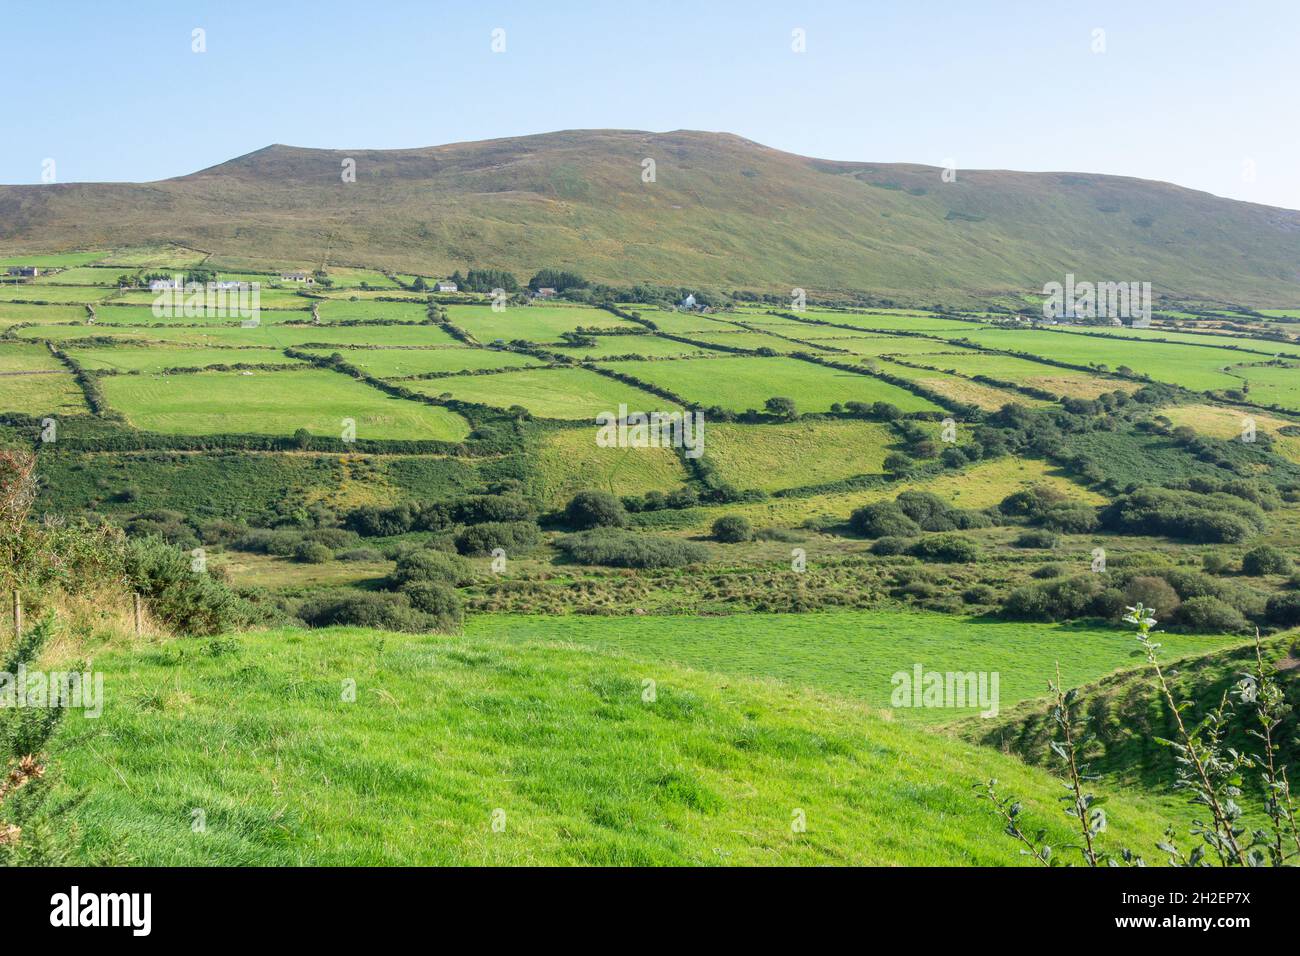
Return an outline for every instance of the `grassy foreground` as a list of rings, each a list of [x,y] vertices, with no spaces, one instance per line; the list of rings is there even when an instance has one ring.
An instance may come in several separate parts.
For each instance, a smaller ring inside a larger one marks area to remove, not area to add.
[[[57,756],[66,784],[86,794],[77,812],[89,852],[112,852],[137,864],[1016,864],[1024,862],[969,785],[996,776],[1062,844],[1059,781],[996,752],[881,719],[867,705],[778,684],[731,678],[565,645],[335,629],[269,632],[216,641],[186,640],[103,656],[95,664],[106,673],[104,716],[94,721],[73,715],[62,728]],[[1162,827],[1152,808],[1120,794],[1110,804],[1115,839],[1149,852]],[[355,702],[342,699],[348,680],[356,681]],[[647,677],[656,681],[653,701],[645,699]],[[791,827],[801,810],[807,832]]]

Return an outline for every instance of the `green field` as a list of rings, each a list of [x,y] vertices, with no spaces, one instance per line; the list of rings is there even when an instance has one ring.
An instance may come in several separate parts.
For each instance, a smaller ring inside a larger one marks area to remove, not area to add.
[[[652,358],[661,357],[676,357],[694,355],[716,355],[716,351],[701,345],[690,345],[663,337],[645,334],[630,334],[626,335],[602,335],[595,338],[596,345],[586,346],[564,346],[549,344],[545,347],[547,351],[569,356],[578,360],[608,358],[612,356],[633,355]]]
[[[865,402],[886,401],[905,411],[939,410],[937,406],[912,393],[870,376],[841,371],[786,357],[727,356],[718,358],[616,363],[616,370],[669,390],[689,401],[706,406],[717,405],[739,412],[752,408],[761,409],[768,398],[780,396],[793,399],[801,412],[827,411],[832,403],[855,400]]]
[[[9,325],[19,323],[70,322],[83,322],[87,316],[84,306],[68,305],[39,305],[5,302],[0,302],[0,325]]]
[[[344,300],[331,299],[320,303],[319,312],[322,322],[355,321],[372,321],[381,320],[407,322],[425,322],[428,317],[426,306],[418,303],[390,302],[363,300],[355,302]]]
[[[87,410],[82,391],[66,368],[42,346],[0,342],[0,411],[15,412],[36,416],[83,413]]]
[[[481,616],[470,619],[466,634],[508,643],[546,641],[620,653],[642,660],[659,660],[733,676],[771,678],[794,685],[858,700],[873,708],[892,711],[896,721],[938,723],[978,714],[979,708],[891,708],[892,676],[921,664],[926,670],[999,673],[999,705],[1004,708],[1023,700],[1041,697],[1058,661],[1067,687],[1089,682],[1115,670],[1135,666],[1133,635],[1124,628],[976,620],[931,613],[892,611],[843,611],[802,614],[751,614],[713,617],[651,616],[610,619],[577,615],[562,617]],[[1165,634],[1160,638],[1168,661],[1242,642],[1236,638]],[[797,587],[797,575],[791,572],[791,587]]]
[[[67,353],[86,368],[92,370],[105,370],[155,372],[173,368],[200,368],[216,365],[291,365],[300,364],[299,360],[288,358],[280,350],[256,348],[151,347],[119,346],[107,348],[70,349]]]
[[[1248,396],[1251,401],[1260,404],[1277,406],[1300,412],[1300,367],[1292,366],[1242,366],[1233,369],[1234,375],[1239,377],[1238,383],[1230,387],[1241,388],[1240,378],[1250,385]]]
[[[108,337],[125,341],[170,342],[182,344],[231,346],[294,347],[315,344],[345,346],[352,345],[399,346],[455,346],[460,344],[441,328],[432,325],[410,326],[324,326],[290,327],[268,324],[246,329],[235,323],[197,327],[176,326],[138,327],[116,325],[88,327],[80,323],[74,326],[33,326],[16,330],[17,338],[59,341],[89,337]]]
[[[594,488],[619,495],[642,495],[649,491],[668,491],[680,486],[686,478],[685,469],[674,451],[668,448],[633,448],[601,447],[596,444],[596,427],[592,426],[545,431],[540,435],[536,452],[535,474],[529,485],[529,491],[550,507],[562,507],[577,491]],[[706,444],[712,437],[712,431],[706,424]]]
[[[561,333],[575,330],[581,327],[602,329],[623,328],[630,332],[641,331],[643,327],[617,317],[607,311],[575,306],[532,306],[510,307],[497,313],[485,305],[452,305],[447,307],[449,320],[485,344],[501,339],[507,341],[521,339],[537,342],[559,341]]]
[[[447,393],[460,400],[504,408],[520,405],[539,418],[594,421],[596,415],[603,412],[617,413],[620,402],[633,411],[668,410],[664,399],[585,369],[540,369],[535,371],[504,372],[500,374],[419,380],[406,383],[412,390],[435,396]]]
[[[357,439],[445,440],[458,441],[468,434],[468,424],[459,416],[443,408],[393,398],[347,376],[324,370],[304,369],[246,374],[239,372],[210,372],[165,376],[111,376],[103,379],[103,390],[111,407],[122,412],[133,426],[144,430],[191,435],[237,433],[288,435],[303,427],[320,436],[340,436],[345,418],[355,420]]]
[[[717,467],[723,479],[739,488],[773,491],[785,488],[819,485],[859,475],[882,473],[884,456],[898,443],[897,437],[886,425],[857,421],[821,421],[812,420],[770,425],[705,424],[705,454]]]
[[[739,864],[1017,865],[1025,862],[970,787],[995,776],[1048,828],[1053,843],[1067,842],[1066,821],[1056,808],[1059,782],[1011,758],[880,718],[865,704],[737,677],[724,678],[638,657],[554,644],[547,623],[523,621],[503,638],[489,620],[464,637],[412,636],[351,629],[270,632],[239,637],[235,651],[204,653],[202,643],[177,643],[96,657],[96,668],[105,672],[105,712],[97,721],[66,720],[57,751],[65,781],[86,795],[75,811],[89,854],[108,850],[136,864],[349,865],[398,864]],[[1159,817],[1125,794],[1113,795],[1111,838],[1149,850],[1163,828]],[[342,700],[345,681],[356,683],[355,703]],[[204,813],[204,833],[192,829],[195,807]],[[806,833],[791,828],[798,810],[806,821]],[[655,682],[653,701],[643,699],[647,679]],[[616,632],[626,619],[597,621]],[[545,643],[524,639],[530,629]]]
[[[528,355],[491,349],[442,347],[438,348],[377,349],[348,349],[341,352],[348,363],[378,378],[401,378],[433,372],[458,372],[513,367],[542,366],[541,360]],[[321,355],[329,354],[327,350],[308,350]]]

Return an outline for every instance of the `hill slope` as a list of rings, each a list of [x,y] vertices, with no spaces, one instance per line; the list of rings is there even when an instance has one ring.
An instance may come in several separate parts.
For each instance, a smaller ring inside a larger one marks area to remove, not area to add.
[[[0,252],[116,247],[171,240],[226,257],[312,264],[348,264],[443,274],[470,265],[508,267],[524,278],[541,266],[567,266],[602,281],[647,281],[780,291],[856,289],[921,302],[1035,290],[1071,271],[1081,279],[1151,281],[1159,292],[1264,305],[1300,303],[1300,212],[1231,201],[1163,183],[1100,175],[963,170],[948,184],[932,166],[823,161],[781,152],[726,133],[588,130],[396,151],[306,149],[275,145],[188,176],[147,184],[81,184],[0,187]],[[644,158],[656,160],[656,182],[642,183]],[[356,161],[356,183],[342,182],[342,162]]]
[[[879,719],[863,705],[795,690],[787,685],[731,678],[559,644],[332,629],[259,633],[209,642],[194,640],[98,657],[95,665],[106,673],[103,717],[64,724],[57,758],[70,785],[88,795],[76,812],[92,852],[109,850],[140,864],[965,864],[1024,865],[1024,859],[970,786],[994,776],[1025,801],[1027,815],[1044,822],[1057,846],[1067,841],[1056,779],[998,753]],[[1122,794],[1113,801],[1114,837],[1159,862],[1152,845],[1162,831],[1156,807]],[[346,680],[355,681],[355,701],[342,699]],[[806,832],[792,830],[797,809],[805,816]],[[654,700],[645,700],[645,679],[655,681]],[[205,832],[191,829],[200,809]]]

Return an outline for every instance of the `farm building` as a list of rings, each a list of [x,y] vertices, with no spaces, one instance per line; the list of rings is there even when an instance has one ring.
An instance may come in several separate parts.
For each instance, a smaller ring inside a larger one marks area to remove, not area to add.
[[[281,281],[300,282],[309,285],[314,285],[315,281],[314,276],[308,273],[302,272],[285,272],[280,274]]]
[[[14,266],[7,269],[8,274],[14,276],[30,276],[34,277],[40,275],[39,267],[29,266]]]
[[[438,292],[457,292],[458,288],[456,283],[444,281],[435,282],[434,289]]]

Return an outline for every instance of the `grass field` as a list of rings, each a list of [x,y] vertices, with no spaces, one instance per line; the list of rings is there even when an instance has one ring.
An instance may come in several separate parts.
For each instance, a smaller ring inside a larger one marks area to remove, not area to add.
[[[536,454],[534,478],[529,482],[529,490],[549,506],[560,507],[580,489],[598,489],[621,495],[641,495],[651,490],[670,491],[680,486],[686,478],[685,469],[673,450],[666,448],[602,448],[596,444],[596,427],[592,426],[545,431],[540,435]],[[712,431],[706,424],[706,443],[712,439]]]
[[[1293,366],[1242,366],[1233,369],[1233,374],[1249,384],[1249,397],[1252,402],[1300,411],[1300,367]],[[1230,387],[1240,388],[1242,382],[1238,381],[1236,385]]]
[[[198,327],[161,327],[145,328],[115,325],[88,327],[83,324],[69,325],[34,326],[16,330],[15,337],[25,339],[48,339],[56,342],[93,336],[140,342],[163,342],[200,345],[284,347],[318,344],[323,347],[357,345],[394,346],[456,346],[460,344],[439,327],[430,325],[412,326],[332,326],[290,327],[268,324],[253,328],[243,328],[234,323]]]
[[[902,491],[916,489],[930,491],[961,508],[983,508],[997,503],[1013,492],[1037,484],[1052,486],[1072,498],[1096,505],[1105,501],[1101,496],[1076,484],[1042,461],[1009,457],[976,464],[959,473],[948,473],[926,480],[892,482],[886,486],[855,491],[776,499],[746,504],[728,505],[724,513],[745,515],[755,526],[795,527],[810,519],[846,520],[854,509],[884,499],[892,499]],[[722,513],[717,509],[690,509],[680,513],[680,528],[705,529]]]
[[[42,346],[10,343],[0,343],[0,411],[13,412],[37,416],[83,413],[87,411],[82,391],[66,368]]]
[[[705,454],[717,467],[722,479],[740,488],[772,491],[788,488],[822,484],[864,474],[881,474],[885,455],[899,443],[897,437],[886,425],[857,421],[822,421],[811,420],[771,425],[705,424]]]
[[[122,412],[135,428],[177,434],[243,433],[289,435],[301,427],[321,436],[340,436],[347,418],[355,420],[357,438],[458,441],[468,435],[468,425],[461,417],[446,409],[393,398],[347,376],[324,370],[306,369],[245,374],[238,372],[209,372],[168,376],[113,376],[103,379],[103,389],[110,406]]]
[[[630,411],[668,410],[664,399],[585,369],[540,369],[535,371],[506,372],[499,374],[410,381],[407,385],[415,391],[435,396],[448,393],[461,400],[503,408],[520,405],[537,417],[593,421],[596,415],[605,411],[617,413],[620,402],[626,404]]]
[[[934,613],[895,611],[838,611],[794,615],[754,614],[712,617],[652,616],[610,619],[578,615],[559,617],[487,615],[470,618],[466,635],[506,642],[549,642],[576,645],[741,677],[774,678],[790,684],[859,700],[904,722],[941,723],[977,714],[980,708],[891,708],[892,675],[921,663],[926,670],[999,673],[1000,707],[1043,696],[1058,660],[1067,687],[1089,682],[1116,670],[1136,666],[1132,633],[1119,628],[1010,622],[962,618]],[[1161,638],[1168,660],[1242,642],[1241,638],[1165,634]]]
[[[348,363],[378,378],[399,378],[434,372],[455,372],[512,367],[542,366],[541,360],[522,354],[491,349],[443,347],[423,349],[348,349],[342,353]],[[330,350],[310,350],[317,354],[328,355]]]
[[[69,349],[67,353],[86,368],[92,370],[104,370],[156,372],[171,368],[201,368],[216,365],[292,365],[301,364],[299,360],[286,357],[281,350],[256,348],[155,347],[119,346],[104,348]]]
[[[1297,423],[1246,409],[1201,404],[1165,407],[1159,411],[1175,425],[1187,425],[1202,434],[1220,438],[1239,439],[1243,433],[1243,423],[1246,418],[1253,418],[1258,432],[1271,435],[1279,452],[1289,460],[1300,463],[1300,436],[1290,436],[1279,434],[1278,430]]]
[[[988,329],[968,335],[971,340],[988,347],[1030,353],[1076,365],[1104,365],[1112,369],[1127,366],[1156,380],[1180,385],[1195,390],[1205,390],[1235,387],[1235,380],[1222,370],[1250,357],[1230,350],[1171,344],[1139,344],[1113,337],[1085,335],[1071,332]]]
[[[57,304],[72,304],[97,303],[115,292],[105,287],[38,285],[28,283],[17,284],[0,281],[0,302],[14,301],[21,302],[43,302]]]
[[[0,324],[5,326],[19,323],[70,322],[83,322],[87,316],[84,306],[68,305],[40,305],[6,302],[0,302]]]
[[[617,317],[607,311],[573,306],[537,306],[511,307],[496,313],[487,305],[449,305],[447,311],[449,320],[485,344],[501,339],[507,341],[522,339],[537,342],[551,342],[559,340],[561,333],[575,330],[580,327],[595,328],[626,328],[629,332],[640,331],[643,327]]]
[[[380,320],[411,322],[425,322],[428,317],[427,310],[424,305],[413,303],[360,300],[356,302],[333,299],[320,302],[319,312],[322,322],[333,322],[349,320],[369,321]]]
[[[96,668],[105,672],[105,713],[94,722],[66,721],[56,751],[67,784],[86,794],[75,811],[90,853],[108,851],[139,864],[840,864],[1022,864],[1023,859],[970,787],[993,776],[1024,799],[1028,815],[1043,819],[1055,844],[1067,840],[1056,780],[997,753],[881,719],[865,704],[578,647],[508,638],[415,636],[348,630],[246,634],[232,650],[205,652],[202,643],[188,642],[97,656]],[[1162,827],[1152,811],[1121,792],[1109,804],[1113,838],[1149,849]],[[643,701],[644,680],[655,680],[655,698]],[[355,703],[342,699],[346,681],[356,684]],[[798,810],[807,821],[805,833],[790,826]],[[204,816],[203,833],[191,827],[196,807]]]
[[[716,351],[703,346],[695,346],[659,336],[638,334],[622,335],[602,335],[595,339],[596,344],[591,346],[567,346],[547,345],[547,351],[570,356],[579,360],[590,358],[595,359],[634,354],[645,357],[673,357],[695,355],[716,355]]]
[[[1002,389],[943,372],[918,369],[881,359],[877,365],[885,373],[916,383],[954,400],[974,405],[985,410],[995,410],[1009,403],[1017,403],[1031,407],[1045,405],[1045,401],[1028,397],[1017,392]],[[916,356],[916,364],[925,363],[936,357],[928,356]]]
[[[904,411],[938,410],[938,406],[900,388],[869,376],[840,371],[786,357],[767,357],[728,356],[719,358],[617,363],[617,370],[671,391],[686,399],[706,406],[715,404],[738,412],[753,408],[761,410],[768,397],[791,397],[801,412],[827,411],[833,403],[853,400],[867,402],[883,401],[892,403]]]

